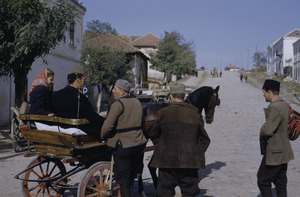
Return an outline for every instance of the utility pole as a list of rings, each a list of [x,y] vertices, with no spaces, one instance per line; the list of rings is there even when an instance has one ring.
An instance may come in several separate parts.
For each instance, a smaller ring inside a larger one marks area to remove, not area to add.
[[[242,58],[242,51],[241,54],[241,67],[243,70]]]
[[[249,68],[248,69],[249,64],[249,45],[248,47],[248,53],[247,66],[247,71]]]

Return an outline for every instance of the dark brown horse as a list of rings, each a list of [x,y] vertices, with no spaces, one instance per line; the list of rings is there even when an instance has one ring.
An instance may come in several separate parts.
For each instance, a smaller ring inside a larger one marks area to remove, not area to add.
[[[211,124],[213,121],[215,109],[216,106],[220,105],[220,101],[218,93],[219,91],[219,85],[214,89],[211,87],[203,86],[189,94],[185,101],[191,104],[197,108],[199,113],[202,118],[202,114],[203,108],[205,113],[205,123]],[[157,102],[147,104],[144,108],[145,122],[145,134],[147,138],[151,140],[154,146],[158,145],[159,136],[153,128],[154,123],[158,114],[158,111],[163,108],[169,106],[169,103]],[[152,177],[155,188],[157,188],[157,181],[156,168],[153,168],[148,165],[149,170]],[[143,190],[143,185],[142,180],[141,173],[138,178],[139,190],[139,194],[142,194]],[[202,119],[204,124],[203,117]]]

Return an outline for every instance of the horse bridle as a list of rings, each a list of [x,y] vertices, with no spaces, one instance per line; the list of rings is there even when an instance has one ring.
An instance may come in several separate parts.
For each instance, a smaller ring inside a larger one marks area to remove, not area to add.
[[[213,92],[212,98],[210,100],[206,108],[205,107],[205,112],[211,111],[207,109],[209,109],[209,108],[213,109],[211,114],[209,114],[205,113],[205,117],[209,119],[213,117],[214,113],[214,108],[221,103],[220,102],[219,100],[216,92]],[[212,106],[213,104],[213,108]]]

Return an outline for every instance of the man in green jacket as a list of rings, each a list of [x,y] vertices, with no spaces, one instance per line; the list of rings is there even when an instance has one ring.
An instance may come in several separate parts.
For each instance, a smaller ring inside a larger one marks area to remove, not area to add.
[[[267,109],[264,109],[265,111],[266,122],[262,126],[260,130],[260,138],[262,155],[263,155],[262,161],[257,174],[258,179],[257,183],[263,197],[272,197],[271,183],[274,183],[277,194],[277,197],[287,197],[287,178],[286,174],[287,170],[287,163],[294,158],[293,152],[289,141],[287,132],[289,115],[288,112],[288,106],[279,95],[280,87],[280,82],[270,79],[266,79],[263,86],[263,94],[267,102],[271,102]]]

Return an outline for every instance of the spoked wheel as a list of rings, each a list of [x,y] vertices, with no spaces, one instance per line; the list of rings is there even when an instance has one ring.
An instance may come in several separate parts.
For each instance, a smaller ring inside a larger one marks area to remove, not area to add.
[[[38,196],[47,197],[59,197],[63,194],[65,189],[56,187],[51,185],[53,182],[46,180],[53,179],[59,177],[60,177],[66,174],[66,170],[65,167],[61,161],[57,159],[43,158],[38,157],[38,158],[34,160],[30,163],[28,167],[32,166],[42,161],[44,163],[41,163],[34,167],[26,171],[25,174],[23,184],[23,191],[26,197]],[[66,180],[59,182],[63,184],[66,183]],[[30,180],[36,180],[34,181],[28,181]]]
[[[114,181],[114,177],[111,171],[111,163],[109,162],[97,162],[90,167],[80,183],[79,186],[77,194],[78,197],[95,197],[93,196],[102,197],[108,197],[113,196],[117,197],[121,197],[118,184]],[[112,183],[111,189],[111,191],[109,187],[110,179]]]

